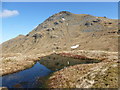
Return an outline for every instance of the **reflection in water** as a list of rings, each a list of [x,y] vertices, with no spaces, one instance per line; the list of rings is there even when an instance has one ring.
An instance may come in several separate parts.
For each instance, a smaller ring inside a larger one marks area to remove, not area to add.
[[[31,88],[38,87],[35,85],[39,85],[36,83],[36,80],[40,77],[46,76],[51,73],[51,70],[47,69],[46,67],[42,65],[38,62],[33,66],[34,67],[21,71],[16,73],[3,76],[4,77],[0,77],[0,80],[2,78],[2,86],[3,86],[10,88],[14,88],[12,87],[16,88],[19,87],[20,88],[24,88],[22,87],[27,88]]]

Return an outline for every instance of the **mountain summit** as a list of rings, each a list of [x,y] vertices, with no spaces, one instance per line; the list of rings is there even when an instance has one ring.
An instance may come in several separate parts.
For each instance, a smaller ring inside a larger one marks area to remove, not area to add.
[[[46,52],[57,51],[71,50],[73,46],[78,46],[78,47],[74,49],[83,50],[81,49],[89,50],[98,50],[113,51],[117,51],[117,41],[118,37],[117,33],[118,33],[117,27],[118,25],[117,20],[111,19],[109,19],[105,17],[96,17],[91,15],[85,14],[74,14],[67,11],[64,11],[60,12],[51,16],[42,23],[37,26],[36,28],[26,35],[21,35],[17,37],[7,41],[2,44],[2,49],[3,53],[28,53],[33,54]]]

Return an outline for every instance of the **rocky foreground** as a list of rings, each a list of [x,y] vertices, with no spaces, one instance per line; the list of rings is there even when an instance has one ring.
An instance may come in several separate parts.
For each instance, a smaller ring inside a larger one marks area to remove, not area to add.
[[[76,51],[70,52],[75,54],[76,53],[80,55],[87,55],[88,57],[100,59],[102,60],[102,62],[96,63],[84,64],[80,64],[72,66],[67,67],[56,72],[51,75],[47,83],[49,88],[118,88],[118,66],[119,62],[118,61],[118,57],[117,52],[113,52],[95,51],[83,51],[79,50],[81,51]],[[66,53],[65,51],[64,53]]]
[[[67,51],[55,53],[61,55],[61,57],[73,57],[73,55],[72,54],[89,58],[99,60],[101,60],[101,62],[97,63],[79,64],[74,65],[63,68],[62,69],[55,72],[51,75],[47,82],[47,86],[50,88],[118,88],[118,53],[116,52],[98,51],[94,51],[79,50],[75,50],[71,51]],[[1,59],[2,63],[1,67],[2,71],[1,75],[3,75],[16,72],[32,67],[35,63],[36,61],[40,60],[40,58],[48,56],[52,54],[53,53],[45,53],[47,54],[42,54],[34,56],[24,56],[20,54],[16,55],[13,54],[9,55],[3,55]],[[52,63],[56,62],[54,60],[50,62]],[[51,66],[52,68],[56,68],[55,66]],[[45,60],[44,61],[47,63]],[[47,68],[47,65],[46,66]]]

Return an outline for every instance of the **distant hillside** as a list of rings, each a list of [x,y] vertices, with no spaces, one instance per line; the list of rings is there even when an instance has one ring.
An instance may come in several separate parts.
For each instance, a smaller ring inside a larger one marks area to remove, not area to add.
[[[113,51],[117,51],[118,49],[117,41],[118,39],[118,21],[113,19],[109,19],[105,17],[97,17],[85,14],[74,14],[66,11],[62,11],[52,16],[47,19],[42,23],[37,26],[36,28],[26,35],[20,35],[17,37],[7,41],[2,44],[2,49],[3,53],[26,53],[30,54],[35,53],[33,54],[48,52],[55,51],[59,51],[70,50],[71,48],[71,46],[79,45],[80,46],[75,49],[82,50],[82,49],[87,50],[98,50]]]

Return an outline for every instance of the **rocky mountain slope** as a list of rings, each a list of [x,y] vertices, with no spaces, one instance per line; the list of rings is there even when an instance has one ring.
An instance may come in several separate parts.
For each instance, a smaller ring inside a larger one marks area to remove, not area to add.
[[[85,14],[74,14],[66,11],[62,11],[50,17],[42,23],[37,26],[36,28],[26,35],[20,35],[17,37],[3,43],[2,44],[2,52],[5,53],[17,53],[36,54],[40,53],[49,52],[71,50],[71,47],[75,45],[78,45],[77,50],[98,50],[113,51],[117,51],[118,49],[117,45],[118,35],[118,27],[117,29],[118,24],[117,20],[111,19],[109,19],[105,17],[97,17]]]

